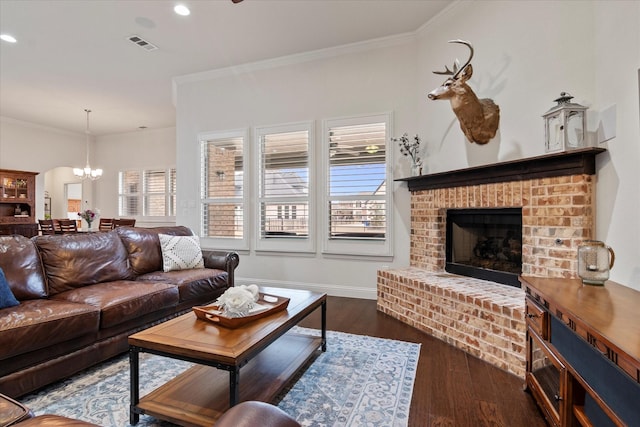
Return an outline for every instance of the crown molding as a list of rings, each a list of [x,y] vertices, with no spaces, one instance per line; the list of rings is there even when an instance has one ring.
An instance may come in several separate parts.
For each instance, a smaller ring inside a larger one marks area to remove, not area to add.
[[[418,36],[429,27],[445,17],[454,10],[463,5],[466,2],[462,0],[456,0],[449,5],[441,11],[428,20],[417,29],[414,33]]]
[[[7,116],[0,116],[0,123],[4,123],[17,125],[23,127],[44,131],[57,133],[63,135],[69,135],[76,136],[80,135],[84,136],[84,133],[78,133],[62,129],[30,122],[12,118]]]
[[[416,40],[416,32],[411,32],[344,45],[285,56],[244,64],[174,77],[172,80],[174,88],[182,84],[214,79],[246,73],[292,65],[324,59],[389,47],[410,43]]]
[[[172,77],[172,99],[174,106],[177,106],[177,89],[179,85],[190,83],[215,79],[236,75],[297,64],[362,52],[415,42],[424,29],[463,3],[463,0],[457,0],[423,24],[417,30],[398,34],[334,47],[321,49],[254,62]]]

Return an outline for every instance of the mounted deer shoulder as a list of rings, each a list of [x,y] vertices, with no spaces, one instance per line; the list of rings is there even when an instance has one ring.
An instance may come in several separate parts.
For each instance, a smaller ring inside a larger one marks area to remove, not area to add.
[[[490,99],[479,99],[466,83],[472,77],[473,69],[470,63],[474,53],[473,47],[469,42],[461,40],[452,40],[448,43],[458,43],[466,45],[470,50],[469,58],[463,66],[459,68],[459,62],[455,60],[452,71],[445,67],[445,71],[434,71],[435,74],[447,75],[451,76],[440,86],[428,94],[430,100],[449,99],[453,110],[459,121],[461,129],[469,141],[481,144],[486,144],[495,136],[499,123],[499,107]]]

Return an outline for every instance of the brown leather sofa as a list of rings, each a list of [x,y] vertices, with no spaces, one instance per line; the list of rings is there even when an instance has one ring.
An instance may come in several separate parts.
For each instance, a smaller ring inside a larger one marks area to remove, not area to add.
[[[158,234],[193,235],[187,226],[150,228],[122,227],[109,232],[38,236],[31,239],[21,236],[0,236],[0,264],[12,292],[20,304],[14,307],[0,309],[0,393],[16,398],[96,364],[128,350],[127,336],[189,310],[192,306],[205,304],[215,299],[234,283],[234,271],[240,261],[237,253],[203,250],[205,268],[164,272],[161,249]]]

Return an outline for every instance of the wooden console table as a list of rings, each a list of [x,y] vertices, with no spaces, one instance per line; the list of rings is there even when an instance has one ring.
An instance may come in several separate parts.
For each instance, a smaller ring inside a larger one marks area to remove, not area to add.
[[[527,347],[527,363],[526,384],[552,426],[640,426],[640,292],[608,280],[604,287],[583,285],[580,279],[520,277],[522,286],[526,293]]]

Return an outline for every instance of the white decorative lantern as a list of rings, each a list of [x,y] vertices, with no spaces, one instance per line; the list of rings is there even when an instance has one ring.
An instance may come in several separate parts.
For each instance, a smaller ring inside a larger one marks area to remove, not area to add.
[[[545,152],[551,152],[572,150],[586,147],[586,113],[587,107],[574,103],[568,102],[574,97],[563,91],[558,99],[553,100],[558,103],[543,115],[545,123]]]

